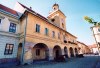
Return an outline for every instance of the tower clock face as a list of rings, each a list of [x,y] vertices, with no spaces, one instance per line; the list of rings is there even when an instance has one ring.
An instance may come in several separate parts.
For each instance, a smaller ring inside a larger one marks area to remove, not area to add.
[[[100,32],[100,28],[98,28],[98,32]]]
[[[62,17],[61,22],[64,23],[64,19]]]

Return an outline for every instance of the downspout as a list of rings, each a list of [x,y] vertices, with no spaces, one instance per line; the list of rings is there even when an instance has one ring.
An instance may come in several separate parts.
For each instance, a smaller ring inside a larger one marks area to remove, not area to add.
[[[27,13],[25,14],[24,14],[26,19],[24,20],[26,20],[25,23],[24,34],[24,38],[22,50],[22,62],[20,63],[24,64],[24,60],[25,48],[26,36],[27,29],[26,31],[27,27],[27,23],[28,15]]]

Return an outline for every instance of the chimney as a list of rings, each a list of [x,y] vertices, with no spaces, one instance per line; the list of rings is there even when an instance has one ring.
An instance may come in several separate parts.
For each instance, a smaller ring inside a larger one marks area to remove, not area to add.
[[[32,10],[32,7],[29,8]]]

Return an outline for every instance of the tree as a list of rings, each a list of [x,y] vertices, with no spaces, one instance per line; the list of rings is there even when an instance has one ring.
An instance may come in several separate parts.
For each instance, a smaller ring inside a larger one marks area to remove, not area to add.
[[[95,20],[87,16],[85,16],[84,19],[89,23],[94,25],[95,26],[100,26],[100,22],[93,21]]]

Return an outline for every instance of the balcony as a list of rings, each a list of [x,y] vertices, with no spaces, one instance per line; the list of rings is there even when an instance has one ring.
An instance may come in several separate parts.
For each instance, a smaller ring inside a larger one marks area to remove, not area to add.
[[[77,45],[77,43],[69,41],[68,42],[68,43]]]

